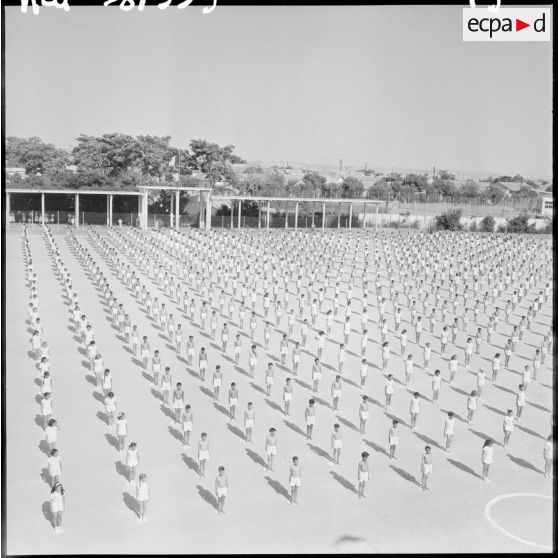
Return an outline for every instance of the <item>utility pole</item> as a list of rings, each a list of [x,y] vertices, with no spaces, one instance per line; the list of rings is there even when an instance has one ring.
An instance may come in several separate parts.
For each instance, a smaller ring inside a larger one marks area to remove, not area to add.
[[[342,159],[339,159],[339,170],[341,174],[342,171]]]

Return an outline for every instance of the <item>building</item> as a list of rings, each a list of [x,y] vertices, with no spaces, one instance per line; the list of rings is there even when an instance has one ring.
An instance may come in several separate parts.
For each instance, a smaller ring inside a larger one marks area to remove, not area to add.
[[[553,214],[553,197],[550,195],[540,195],[537,199],[537,206],[536,210],[539,215],[551,217]]]
[[[23,177],[21,178],[26,178],[26,173],[25,168],[21,167],[6,167],[5,170],[7,176],[13,176],[17,175]]]

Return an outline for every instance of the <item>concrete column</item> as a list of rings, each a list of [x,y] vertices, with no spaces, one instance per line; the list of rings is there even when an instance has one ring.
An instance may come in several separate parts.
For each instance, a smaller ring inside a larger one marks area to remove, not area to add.
[[[106,197],[107,206],[106,211],[106,226],[109,226],[110,222],[110,203],[109,198],[110,200],[110,194],[107,194]]]
[[[349,221],[348,228],[351,229],[352,227],[352,221],[353,205],[351,202],[349,205]]]
[[[179,231],[180,213],[180,209],[179,205],[180,197],[180,192],[177,188],[175,195],[175,229]]]
[[[113,194],[109,194],[109,201],[108,199],[109,207],[108,205],[109,211],[109,221],[108,225],[111,226],[112,226],[113,222]],[[141,219],[141,214],[140,216],[140,221]]]
[[[241,227],[241,214],[242,200],[239,200],[238,209],[238,221],[237,226],[239,230]]]
[[[199,220],[199,229],[204,229],[205,227],[204,218],[205,216],[204,207],[202,194],[201,191],[198,197]]]
[[[285,224],[285,229],[288,229],[288,200],[286,203]]]
[[[261,229],[261,203],[259,200],[258,205],[258,229]]]
[[[313,229],[315,225],[315,213],[314,209],[315,205],[314,206],[315,202],[313,200],[312,203],[312,213],[311,224]]]
[[[205,226],[206,230],[210,230],[211,228],[211,218],[212,214],[211,210],[212,206],[212,201],[210,192],[206,192],[205,203],[205,212],[206,210],[205,219]]]
[[[76,193],[75,196],[75,226],[78,227],[79,227],[79,193]]]
[[[269,230],[270,224],[270,202],[268,202],[267,205],[267,222],[266,226],[267,230]]]
[[[340,218],[341,210],[341,204],[339,201],[338,212],[338,223],[337,228],[340,228],[341,216]]]
[[[366,203],[364,203],[363,214],[363,228],[366,228]]]
[[[376,203],[376,213],[375,226],[375,230],[377,230],[378,224],[378,209],[379,205],[380,204]]]
[[[299,206],[299,202],[297,201],[295,205],[295,226],[294,224],[295,231],[297,230],[298,226],[298,218]]]
[[[325,231],[326,213],[326,204],[324,201],[322,208],[322,231]]]
[[[145,230],[149,229],[148,228],[148,192],[149,191],[145,190],[142,196],[142,228]]]
[[[5,214],[6,222],[6,227],[8,227],[10,223],[10,216],[11,204],[10,193],[6,193],[6,216]]]
[[[43,193],[41,193],[41,218],[42,224],[45,224],[45,194]]]

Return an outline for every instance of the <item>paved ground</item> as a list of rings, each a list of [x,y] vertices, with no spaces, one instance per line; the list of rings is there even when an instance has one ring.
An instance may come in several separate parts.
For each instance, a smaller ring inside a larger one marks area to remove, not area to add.
[[[28,340],[31,335],[24,318],[27,302],[20,226],[6,236],[6,358],[7,552],[13,554],[132,553],[485,552],[528,552],[549,550],[520,541],[551,545],[551,482],[542,476],[544,439],[548,435],[553,383],[551,354],[540,372],[539,381],[530,385],[523,427],[515,431],[511,454],[496,446],[491,485],[479,480],[481,446],[487,436],[501,442],[501,410],[513,406],[519,368],[528,362],[552,319],[550,300],[525,336],[509,371],[503,369],[499,388],[487,384],[485,399],[471,427],[458,421],[454,452],[450,457],[441,450],[444,414],[425,401],[418,434],[403,425],[398,460],[391,463],[386,455],[388,419],[382,406],[384,381],[379,369],[379,331],[371,319],[369,358],[373,363],[366,392],[373,401],[365,439],[350,426],[358,423],[358,364],[359,334],[352,334],[346,366],[348,378],[338,419],[329,406],[330,372],[327,368],[320,389],[314,442],[308,445],[304,436],[304,408],[309,395],[311,354],[304,353],[289,420],[282,415],[280,388],[286,373],[278,369],[271,402],[262,395],[264,358],[260,356],[255,384],[202,335],[198,327],[175,310],[187,332],[196,336],[196,353],[202,342],[209,348],[209,374],[219,361],[224,369],[225,386],[234,379],[240,388],[239,410],[251,399],[258,413],[254,444],[248,448],[238,431],[242,420],[231,421],[220,407],[214,405],[197,377],[197,367],[187,368],[126,287],[117,279],[82,231],[78,240],[89,249],[142,334],[150,337],[152,350],[160,348],[163,365],[171,365],[175,381],[182,381],[196,417],[192,439],[197,440],[202,429],[208,432],[211,446],[208,480],[201,481],[195,471],[195,450],[183,450],[158,394],[110,323],[105,305],[62,233],[55,233],[60,253],[71,274],[83,310],[96,331],[97,344],[113,374],[120,408],[128,414],[130,437],[138,443],[141,460],[139,470],[148,473],[151,491],[148,524],[138,524],[131,490],[121,473],[120,458],[80,347],[70,324],[71,314],[53,270],[44,239],[38,228],[30,233],[30,244],[39,280],[40,311],[51,353],[55,415],[60,425],[59,446],[63,464],[63,482],[67,492],[63,535],[53,536],[48,507],[49,488],[44,479],[46,463],[42,429],[37,423],[39,389]],[[454,390],[443,384],[440,407],[465,416],[465,395],[476,386],[476,379],[461,366]],[[230,487],[225,516],[219,517],[214,507],[213,480],[218,464],[227,466]],[[300,457],[304,477],[298,507],[288,505],[288,466],[294,454]],[[358,458],[364,449],[369,450],[372,473],[365,500],[359,500],[354,490]],[[269,473],[263,468],[265,431],[272,425],[278,429],[279,451],[275,472]],[[422,492],[415,483],[420,476],[420,457],[426,442],[433,446],[434,469],[429,492]],[[341,466],[336,466],[327,458],[332,423],[342,421],[344,447]],[[508,326],[502,323],[493,345],[472,359],[472,370],[488,360],[503,344]],[[392,413],[408,424],[409,393],[398,384]],[[416,389],[430,398],[432,380],[419,365],[415,367]],[[403,366],[395,335],[391,330],[392,366],[400,372]],[[327,342],[322,361],[336,365],[336,344]],[[277,358],[280,333],[273,329],[269,357]],[[517,493],[525,494],[495,501],[491,509],[491,521],[484,515],[487,504],[496,497]],[[410,336],[408,348],[420,364],[422,353]],[[435,353],[431,365],[447,370],[447,364]],[[338,341],[342,335],[342,323],[336,320],[332,334]],[[263,345],[263,327],[257,331],[257,341]],[[246,368],[246,337],[241,365]],[[326,321],[321,313],[317,326],[322,329]],[[262,314],[261,296],[256,310]],[[427,331],[423,341],[433,341]],[[237,326],[232,322],[232,341]],[[298,322],[293,335],[299,336]]]

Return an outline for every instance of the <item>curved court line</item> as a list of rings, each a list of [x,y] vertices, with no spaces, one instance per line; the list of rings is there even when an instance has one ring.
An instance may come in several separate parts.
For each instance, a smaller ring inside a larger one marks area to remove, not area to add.
[[[547,550],[552,551],[552,546],[545,545],[526,540],[511,533],[502,527],[492,519],[490,512],[493,505],[502,500],[515,497],[535,497],[548,499],[552,499],[550,496],[532,493],[509,493],[511,494],[500,495],[490,500],[485,507],[484,514],[487,520],[496,528],[509,537],[517,541],[528,545]]]

